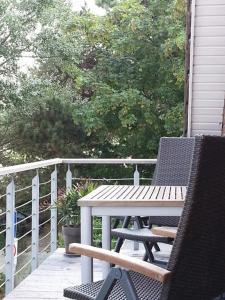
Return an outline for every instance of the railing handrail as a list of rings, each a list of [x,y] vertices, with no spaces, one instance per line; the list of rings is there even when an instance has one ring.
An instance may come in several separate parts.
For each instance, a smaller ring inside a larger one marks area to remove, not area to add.
[[[157,159],[134,159],[130,158],[122,159],[106,159],[100,158],[102,159],[85,158],[81,159],[62,159],[62,162],[66,164],[155,164],[157,161]]]
[[[5,167],[0,168],[0,176],[2,176],[16,173],[25,171],[32,170],[49,166],[54,165],[61,164],[63,159],[57,158],[54,159],[45,160],[34,162],[28,163]]]
[[[54,165],[63,164],[61,163],[68,164],[135,164],[133,165],[140,164],[156,164],[157,160],[158,159],[134,159],[130,158],[120,159],[105,159],[97,158],[99,159],[89,158],[67,159],[60,158],[56,158],[54,159],[44,160],[35,162],[16,165],[15,166],[3,167],[0,168],[0,176],[3,176],[25,171],[32,170],[49,166]]]

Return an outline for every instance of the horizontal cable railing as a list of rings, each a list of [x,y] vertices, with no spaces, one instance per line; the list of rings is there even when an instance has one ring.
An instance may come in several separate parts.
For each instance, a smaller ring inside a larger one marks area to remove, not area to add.
[[[19,210],[19,209],[28,205],[32,203],[32,200],[30,200],[22,204],[15,207],[15,210]]]
[[[62,164],[67,165],[67,170],[65,176],[66,181],[65,190],[71,189],[75,181],[79,182],[89,180],[87,181],[102,182],[100,183],[131,182],[136,185],[141,181],[149,181],[152,179],[145,176],[140,177],[137,165],[154,165],[157,159],[65,159],[57,158],[54,159],[7,167],[0,168],[0,175],[1,181],[5,177],[9,182],[4,193],[0,197],[0,273],[3,273],[4,281],[0,282],[0,288],[5,287],[5,295],[13,290],[15,277],[20,273],[24,272],[28,274],[30,270],[33,271],[39,266],[40,253],[53,253],[57,247],[57,209],[55,205],[57,198],[58,189],[57,182],[57,166]],[[71,170],[71,165],[119,165],[123,168],[132,165],[136,167],[133,176],[120,176],[107,178],[102,176],[101,178],[91,177],[86,178],[77,176],[76,172],[74,177]],[[33,175],[26,176],[26,184],[22,181],[17,183],[20,177],[19,173],[33,170]],[[98,232],[101,232],[101,221],[97,221],[93,229]],[[100,244],[101,240],[97,234],[95,242]],[[65,169],[60,168],[60,171]],[[25,199],[31,199],[26,201]]]
[[[28,185],[30,186],[27,186],[23,188],[21,188],[15,191],[16,193],[21,192],[26,190],[30,190],[28,189],[32,188],[32,185]]]

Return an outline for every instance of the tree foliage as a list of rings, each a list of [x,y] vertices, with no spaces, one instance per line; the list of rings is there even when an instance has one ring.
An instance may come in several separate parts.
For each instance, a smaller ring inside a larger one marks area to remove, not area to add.
[[[30,46],[37,63],[27,76],[20,76],[20,87],[16,91],[15,100],[7,111],[6,119],[14,120],[8,134],[11,149],[30,158],[39,157],[73,156],[126,157],[150,157],[155,153],[159,137],[163,135],[180,135],[182,128],[182,111],[184,72],[185,6],[184,1],[178,0],[153,0],[145,2],[136,0],[127,0],[114,3],[112,8],[102,17],[96,16],[85,10],[78,13],[74,12],[62,1],[58,1],[42,10],[40,21],[41,26]],[[101,1],[100,5],[112,3],[107,1]],[[18,137],[13,140],[13,136]]]

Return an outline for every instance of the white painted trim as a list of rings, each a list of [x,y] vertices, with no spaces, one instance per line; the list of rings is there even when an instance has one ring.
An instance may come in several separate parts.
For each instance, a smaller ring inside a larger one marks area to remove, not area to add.
[[[127,206],[121,206],[117,207],[113,206],[105,207],[107,206],[98,206],[94,207],[91,207],[92,215],[93,216],[133,216],[137,215],[146,216],[180,216],[184,208],[180,207],[161,207],[163,206],[155,207],[151,206],[147,207],[147,206],[143,207]],[[88,206],[84,206],[82,207],[86,207]]]
[[[0,168],[0,176],[22,172],[30,170],[34,170],[40,168],[46,167],[52,165],[60,164],[62,163],[62,159],[56,158],[55,159],[45,160],[42,161],[29,163],[17,165],[13,166],[5,167]]]
[[[192,114],[192,101],[193,83],[193,71],[194,53],[194,48],[195,30],[195,16],[196,4],[196,0],[192,0],[191,13],[191,33],[190,52],[190,64],[189,87],[189,91],[188,110],[188,125],[187,136],[190,137],[191,135]]]
[[[44,160],[42,161],[23,164],[13,166],[5,167],[0,168],[0,176],[2,176],[30,170],[34,170],[40,168],[47,167],[52,165],[56,165],[64,163],[65,164],[136,164],[156,164],[157,160],[158,159],[90,159],[86,158],[76,159],[68,159],[54,158],[56,159]]]
[[[156,164],[157,160],[158,159],[89,159],[83,158],[85,159],[62,159],[62,162],[68,164]]]

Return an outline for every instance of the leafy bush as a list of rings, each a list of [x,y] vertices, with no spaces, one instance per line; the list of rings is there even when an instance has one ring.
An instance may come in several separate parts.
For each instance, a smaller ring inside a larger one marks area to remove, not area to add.
[[[55,205],[56,208],[57,206],[59,216],[60,218],[59,223],[61,223],[64,225],[69,226],[80,225],[80,209],[77,203],[78,200],[86,195],[92,191],[97,187],[97,185],[88,181],[83,182],[85,183],[79,183],[73,186],[73,188],[59,196]]]

